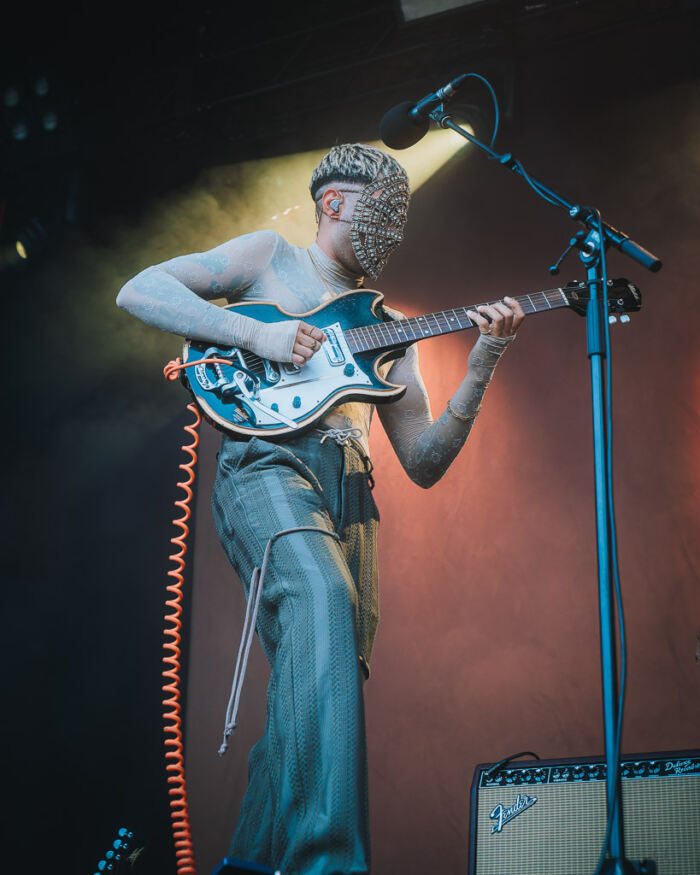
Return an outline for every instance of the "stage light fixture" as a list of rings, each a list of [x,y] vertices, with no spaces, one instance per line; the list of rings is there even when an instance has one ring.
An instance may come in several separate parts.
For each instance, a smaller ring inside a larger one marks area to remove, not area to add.
[[[24,261],[34,260],[42,251],[46,249],[49,239],[49,233],[40,219],[35,215],[23,226],[17,237],[15,247],[18,254]]]
[[[42,125],[45,131],[51,132],[57,129],[58,123],[58,119],[56,113],[52,111],[49,111],[44,114],[42,118]]]
[[[47,78],[44,76],[40,76],[35,80],[34,87],[34,91],[37,96],[42,97],[48,94],[49,88],[49,84]]]
[[[15,108],[19,103],[20,96],[17,88],[13,86],[8,86],[3,93],[3,103],[6,108]]]
[[[23,120],[19,120],[12,125],[12,135],[13,139],[19,142],[25,141],[28,137],[29,133],[29,126],[27,122]]]

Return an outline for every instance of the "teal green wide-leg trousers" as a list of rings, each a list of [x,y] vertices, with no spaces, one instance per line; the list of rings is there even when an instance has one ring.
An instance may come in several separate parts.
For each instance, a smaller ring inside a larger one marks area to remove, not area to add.
[[[368,460],[352,438],[344,446],[313,433],[281,444],[254,438],[244,442],[224,436],[211,505],[220,539],[247,592],[253,567],[260,565],[267,542],[276,532],[300,526],[317,526],[339,537],[329,537],[320,532],[298,532],[278,538],[271,549],[256,629],[271,667],[265,734],[249,754],[249,783],[228,854],[282,870],[283,875],[346,875],[369,872],[368,794],[363,689],[378,615],[376,553],[378,515],[368,483]]]

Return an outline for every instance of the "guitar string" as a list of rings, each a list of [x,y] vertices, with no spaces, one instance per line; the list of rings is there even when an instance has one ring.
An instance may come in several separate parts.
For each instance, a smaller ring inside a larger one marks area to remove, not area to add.
[[[391,338],[392,328],[397,334],[402,330],[401,325],[407,324],[414,336],[405,338],[412,342],[436,335],[428,326],[428,334],[420,324],[421,320],[426,323],[430,318],[436,322],[439,334],[451,333],[447,329],[451,328],[449,313],[453,313],[459,327],[454,329],[454,332],[474,327],[476,323],[465,315],[467,310],[476,310],[478,306],[488,306],[501,300],[497,299],[480,305],[473,305],[397,320],[392,323],[381,323],[350,329],[344,333],[351,334],[353,341],[356,337],[359,342],[357,351],[367,351],[378,348],[371,340],[372,336],[380,343],[386,339],[393,343],[404,338]],[[562,290],[554,289],[530,293],[516,298],[523,307],[526,314],[542,312],[548,309],[558,309],[570,305],[568,299],[562,298]],[[539,296],[544,300],[538,304],[546,303],[548,307],[538,306],[531,298]],[[361,336],[363,331],[370,336],[370,346],[365,349],[364,345],[369,341]],[[459,320],[466,318],[468,325],[463,325]]]
[[[396,320],[392,323],[384,323],[360,327],[378,330],[380,334],[397,328],[397,324],[406,323],[417,326],[420,321],[432,319],[439,325],[439,319],[448,322],[453,318],[465,317],[468,310],[476,310],[478,306],[486,306],[497,303],[501,300],[499,299],[482,304],[460,307],[428,314],[422,314],[418,316],[408,317],[402,320]],[[553,309],[569,305],[568,300],[563,300],[558,289],[549,291],[534,292],[524,296],[519,296],[515,298],[523,305],[527,312],[538,312],[538,310]],[[539,306],[532,301],[532,296],[541,296],[548,307]],[[473,320],[466,317],[470,327],[474,324]],[[449,317],[448,313],[453,313],[455,317]],[[359,329],[349,329],[354,332]]]

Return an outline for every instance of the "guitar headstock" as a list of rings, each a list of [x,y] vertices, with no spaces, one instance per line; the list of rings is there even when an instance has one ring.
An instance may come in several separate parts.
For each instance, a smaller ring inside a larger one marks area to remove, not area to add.
[[[608,301],[608,314],[612,315],[640,311],[642,304],[642,298],[640,289],[625,278],[608,279],[607,297]],[[588,286],[581,282],[573,282],[561,289],[568,300],[570,308],[580,315],[586,315],[589,298]]]

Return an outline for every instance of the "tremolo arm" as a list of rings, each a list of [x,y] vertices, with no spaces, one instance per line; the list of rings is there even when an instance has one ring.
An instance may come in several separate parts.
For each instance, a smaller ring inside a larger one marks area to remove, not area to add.
[[[252,411],[291,427],[296,427],[297,423],[260,401],[260,378],[246,367],[242,352],[236,348],[224,351],[216,347],[210,347],[203,353],[202,360],[194,369],[196,380],[203,389],[218,393],[222,396],[232,394]],[[272,362],[262,359],[266,377],[270,383],[278,382],[280,377]],[[222,358],[231,359],[231,366],[233,373],[230,378],[224,373],[222,364],[215,362],[206,362],[210,358]],[[206,370],[207,366],[214,368],[216,380],[212,380]]]

